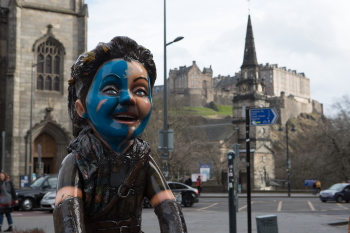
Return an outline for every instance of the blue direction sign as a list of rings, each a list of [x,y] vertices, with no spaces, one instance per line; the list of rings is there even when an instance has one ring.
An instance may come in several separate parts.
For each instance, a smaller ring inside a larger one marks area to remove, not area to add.
[[[257,109],[250,109],[250,126],[271,125],[275,124],[279,116],[275,108],[259,108]]]

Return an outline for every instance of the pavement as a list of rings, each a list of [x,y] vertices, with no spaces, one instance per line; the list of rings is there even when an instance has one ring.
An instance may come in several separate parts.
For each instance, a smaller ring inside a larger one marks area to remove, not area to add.
[[[279,233],[318,233],[322,232],[333,233],[342,233],[347,232],[348,226],[344,224],[349,220],[349,215],[339,215],[333,216],[318,212],[313,214],[307,213],[258,213],[253,212],[251,219],[252,233],[257,233],[257,228],[255,218],[259,216],[273,215],[277,216],[278,230]],[[188,232],[199,233],[229,233],[229,224],[228,213],[221,211],[212,211],[207,207],[199,209],[189,208],[183,208],[184,216],[187,224]],[[21,211],[13,213],[14,226],[20,229],[25,229],[37,227],[43,228],[46,233],[54,233],[53,222],[52,215],[41,211],[36,211],[32,215],[24,214]],[[152,209],[144,209],[142,216],[142,230],[146,233],[151,233],[160,232],[157,218]],[[247,211],[237,213],[237,233],[243,233],[248,232],[247,227]],[[287,194],[275,193],[253,193],[251,197],[287,197]],[[202,193],[201,198],[225,198],[229,194]],[[319,198],[310,194],[292,194],[292,197],[309,197]],[[240,199],[246,197],[246,194],[239,194]],[[4,220],[3,229],[7,228],[6,220]],[[335,223],[334,227],[329,224]]]

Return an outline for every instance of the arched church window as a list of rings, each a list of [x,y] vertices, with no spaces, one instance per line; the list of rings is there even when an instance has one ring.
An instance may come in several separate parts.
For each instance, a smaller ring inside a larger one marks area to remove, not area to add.
[[[41,54],[38,55],[37,64],[38,64],[37,67],[37,72],[39,73],[43,73],[44,71],[44,65],[41,61],[45,60],[44,59],[44,56]]]
[[[39,43],[34,51],[36,51],[37,61],[37,75],[36,73],[37,81],[37,90],[54,91],[62,91],[63,71],[63,65],[64,49],[60,43],[52,37],[48,37],[47,39]],[[43,60],[45,62],[38,63]]]
[[[43,90],[43,78],[40,74],[37,79],[37,89],[39,90]]]
[[[55,74],[59,74],[60,61],[60,57],[59,56],[55,56],[54,63],[54,72]]]
[[[50,73],[51,75],[52,71],[52,59],[51,55],[47,55],[46,57],[45,64],[46,68],[45,73]]]
[[[52,90],[52,80],[50,76],[48,76],[47,78],[46,76],[45,83],[45,90]]]
[[[59,91],[59,77],[55,77],[54,80],[54,86],[53,90],[58,91]]]

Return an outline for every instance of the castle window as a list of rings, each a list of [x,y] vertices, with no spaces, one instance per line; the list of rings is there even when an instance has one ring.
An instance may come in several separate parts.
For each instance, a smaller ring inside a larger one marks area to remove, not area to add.
[[[37,70],[37,85],[36,89],[38,90],[53,91],[57,92],[62,91],[63,71],[63,62],[64,50],[62,46],[58,41],[51,37],[49,37],[43,41],[38,44],[35,50],[37,53],[37,63],[38,61]],[[40,61],[45,61],[42,63],[38,62]]]

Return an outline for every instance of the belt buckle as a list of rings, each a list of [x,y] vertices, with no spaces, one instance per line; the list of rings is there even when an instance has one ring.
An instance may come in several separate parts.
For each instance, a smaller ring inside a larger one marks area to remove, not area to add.
[[[124,184],[123,184],[121,185],[120,185],[118,189],[117,194],[120,198],[124,198],[128,197],[130,193],[130,192],[133,190],[129,188],[129,189],[126,195],[124,197],[121,192],[121,188],[122,188]]]
[[[122,226],[118,229],[120,229],[120,233],[129,233],[130,231],[129,227],[127,226]],[[126,231],[124,232],[123,228],[124,229],[129,231]]]

